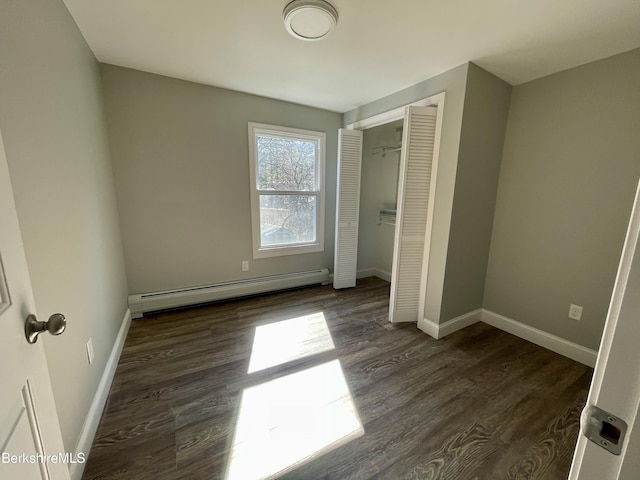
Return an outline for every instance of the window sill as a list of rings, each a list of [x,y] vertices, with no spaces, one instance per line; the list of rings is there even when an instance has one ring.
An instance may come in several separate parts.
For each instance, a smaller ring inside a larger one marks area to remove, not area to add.
[[[315,243],[311,244],[307,244],[290,246],[279,246],[260,248],[253,251],[253,258],[256,259],[267,258],[281,256],[285,256],[302,254],[322,252],[324,251],[324,247],[322,243]]]

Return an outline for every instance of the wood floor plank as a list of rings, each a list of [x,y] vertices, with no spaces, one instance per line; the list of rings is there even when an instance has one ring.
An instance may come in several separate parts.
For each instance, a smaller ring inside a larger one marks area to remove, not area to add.
[[[335,290],[330,286],[315,287],[151,315],[132,322],[104,413],[84,473],[83,479],[192,480],[225,478],[245,391],[338,361],[365,434],[292,469],[279,477],[290,480],[399,479],[462,480],[538,479],[559,480],[566,479],[578,432],[579,414],[586,398],[592,369],[484,324],[477,324],[437,341],[425,335],[412,324],[395,325],[388,322],[389,284],[376,278],[360,279],[355,289]],[[317,350],[317,339],[308,339],[308,355],[248,373],[257,328],[285,321],[294,322],[321,311],[335,348]]]

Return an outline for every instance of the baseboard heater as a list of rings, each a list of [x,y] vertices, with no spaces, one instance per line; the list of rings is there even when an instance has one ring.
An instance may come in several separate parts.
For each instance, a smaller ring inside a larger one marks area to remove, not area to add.
[[[133,318],[141,318],[144,313],[217,301],[251,295],[317,284],[326,284],[330,281],[328,268],[310,271],[262,277],[168,291],[128,295],[128,302]]]

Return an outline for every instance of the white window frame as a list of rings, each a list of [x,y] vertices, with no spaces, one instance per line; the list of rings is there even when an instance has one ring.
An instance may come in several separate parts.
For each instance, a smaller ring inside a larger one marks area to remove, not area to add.
[[[324,251],[324,213],[326,146],[326,133],[258,123],[248,122],[251,208],[253,254],[254,259],[266,258],[279,256],[312,253]],[[287,139],[311,141],[316,143],[316,154],[315,171],[316,185],[314,191],[259,190],[257,186],[257,140],[259,135],[268,135]],[[312,242],[304,242],[292,244],[261,246],[260,209],[259,198],[261,194],[270,195],[276,194],[287,195],[316,195],[316,240]]]

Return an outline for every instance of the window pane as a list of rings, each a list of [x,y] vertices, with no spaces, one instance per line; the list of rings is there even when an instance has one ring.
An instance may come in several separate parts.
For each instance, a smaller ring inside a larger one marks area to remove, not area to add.
[[[296,140],[281,138],[275,138],[267,136],[257,136],[257,189],[264,190],[312,191],[316,190],[315,166],[316,142],[303,140]]]
[[[260,212],[261,246],[270,246],[312,242],[316,240],[316,195],[260,195]]]

